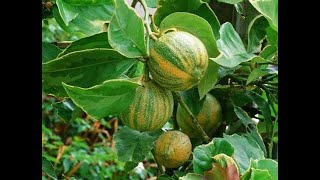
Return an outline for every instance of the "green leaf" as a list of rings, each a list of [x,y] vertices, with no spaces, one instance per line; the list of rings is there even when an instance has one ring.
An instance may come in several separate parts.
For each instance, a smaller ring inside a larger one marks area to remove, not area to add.
[[[193,158],[193,166],[194,172],[199,174],[203,174],[203,172],[211,169],[212,167],[213,157],[218,154],[222,153],[227,155],[228,156],[232,156],[234,152],[234,148],[233,147],[226,139],[222,138],[214,138],[211,142],[205,145],[202,145],[198,146],[194,149]]]
[[[205,19],[210,25],[213,31],[213,32],[215,39],[219,39],[220,37],[219,31],[220,27],[220,23],[216,15],[212,9],[210,7],[208,3],[202,3],[200,6],[194,13],[195,14]]]
[[[57,180],[57,176],[56,176],[54,168],[50,161],[48,161],[43,155],[42,157],[42,171],[50,177],[54,179],[55,180]]]
[[[207,69],[203,77],[200,81],[198,85],[198,90],[200,98],[201,99],[211,90],[218,81],[218,79],[219,65],[216,63],[212,61],[209,61],[209,64]]]
[[[143,160],[150,151],[153,146],[153,142],[159,137],[162,132],[162,130],[151,132],[140,132],[132,129],[126,126],[123,126],[118,132],[114,134],[115,145],[118,155],[120,161],[128,162],[130,161],[135,162],[139,162]]]
[[[42,42],[42,63],[44,63],[56,58],[61,51],[61,49],[57,48],[59,47],[53,45],[49,43]]]
[[[108,37],[107,32],[104,32],[97,34],[87,37],[80,39],[71,43],[64,51],[60,53],[58,57],[60,57],[67,54],[71,52],[85,50],[87,49],[102,48],[112,49],[108,42]]]
[[[270,74],[270,70],[268,69],[260,69],[256,68],[252,70],[248,77],[246,84],[247,85],[249,84],[260,77]]]
[[[209,57],[216,57],[219,53],[217,49],[216,41],[209,23],[204,19],[196,15],[190,13],[182,12],[178,12],[171,14],[168,16],[161,22],[160,27],[161,32],[163,32],[167,30],[172,28],[176,28],[177,30],[182,31],[188,32],[199,38],[202,41],[206,48],[208,52]]]
[[[276,46],[267,45],[260,53],[260,56],[266,60],[268,60],[268,61],[272,59],[276,53],[278,49],[277,48]]]
[[[261,57],[255,55],[250,53],[247,53],[243,43],[240,37],[229,22],[225,22],[221,27],[219,32],[220,34],[220,38],[217,42],[217,46],[221,54],[218,57],[214,58],[209,58],[212,60],[222,66],[230,68],[236,67],[238,65],[243,62],[254,60],[252,61],[256,61],[256,59],[261,59]]]
[[[258,169],[265,170],[267,170],[271,177],[271,180],[278,180],[278,162],[275,161],[271,159],[263,159],[261,160],[252,160],[251,163],[251,167]]]
[[[249,0],[249,1],[255,8],[258,11],[265,16],[267,20],[268,20],[270,25],[274,30],[278,31],[278,0]]]
[[[82,110],[72,102],[72,100],[68,98],[60,102],[53,103],[52,106],[58,110],[58,116],[63,119],[63,120],[67,122],[74,119],[78,117],[82,114]]]
[[[230,179],[235,179],[235,180],[239,178],[239,170],[238,166],[232,157],[228,156],[224,154],[218,154],[213,157],[214,161],[212,164],[212,166],[213,166],[211,170],[205,172],[204,175],[205,179],[219,180]]]
[[[193,88],[186,91],[181,91],[180,93],[182,97],[182,98],[190,110],[193,114],[193,115],[197,116],[200,112],[201,108],[202,110],[203,103],[205,99],[205,98],[200,99],[198,91],[196,88]]]
[[[175,179],[166,174],[162,174],[158,177],[157,178],[156,180],[175,180]]]
[[[59,15],[60,20],[58,22],[60,26],[68,27],[67,28],[63,28],[69,32],[80,32],[87,35],[92,35],[98,33],[102,31],[103,27],[111,18],[114,9],[113,0],[100,0],[96,1],[90,0],[83,1],[85,0],[55,0],[59,11],[54,13],[56,19]]]
[[[182,177],[179,177],[179,180],[204,180],[204,179],[203,175],[198,174],[194,173],[188,173],[188,174]]]
[[[118,77],[136,62],[135,60],[126,58],[115,51],[110,49],[96,49],[92,49],[73,52],[46,63],[42,63],[42,77],[44,81],[44,91],[48,93],[54,94],[58,96],[67,96],[62,86],[61,82],[71,85],[77,86],[85,88],[100,84],[106,80],[113,79]]]
[[[272,180],[272,178],[268,171],[267,170],[253,169],[252,170],[251,176],[250,180]]]
[[[99,85],[94,86],[89,88],[83,88],[69,85],[62,83],[67,93],[77,106],[81,107],[86,113],[95,118],[98,119],[102,118],[108,115],[115,115],[121,112],[127,108],[133,100],[135,94],[135,90],[140,84],[127,80],[121,79],[110,80],[106,81]]]
[[[266,35],[266,29],[269,25],[267,20],[264,16],[260,15],[259,15],[250,22],[248,29],[248,42],[247,51],[250,53],[257,53],[261,51],[262,43]]]
[[[274,30],[270,27],[269,26],[266,30],[267,36],[267,40],[269,44],[277,47],[278,49],[278,32]]]
[[[108,29],[108,36],[110,45],[116,50],[125,56],[130,58],[134,58],[138,57],[147,56],[145,41],[144,34],[144,28],[143,21],[138,15],[133,8],[129,7],[124,0],[116,0],[115,3],[115,10],[110,22]]]
[[[257,159],[264,159],[264,153],[260,148],[258,144],[254,141],[249,142],[247,138],[237,135],[239,134],[234,134],[230,136],[225,134],[222,136],[232,145],[234,149],[234,153],[233,157],[239,165],[240,173],[243,174],[250,166],[250,158]]]
[[[192,12],[198,9],[202,3],[201,0],[187,0],[189,1],[181,0],[158,0],[158,7],[155,13],[154,14],[154,20],[155,24],[159,26],[162,20],[169,15],[175,12]]]
[[[244,0],[216,0],[219,2],[231,4],[236,4],[243,1]]]
[[[256,126],[252,121],[251,119],[246,112],[239,107],[238,106],[234,106],[234,111],[236,115],[242,122],[246,127],[247,132],[248,133],[244,135],[250,140],[250,138],[254,140],[259,146],[262,151],[263,151],[265,157],[266,155],[267,157],[267,153],[266,148],[263,141],[261,136],[258,132],[258,130]]]
[[[146,0],[146,3],[148,7],[152,8],[156,8],[157,6],[157,0]]]
[[[126,162],[124,168],[126,172],[127,170],[127,172],[132,170],[136,167],[138,166],[139,162]]]

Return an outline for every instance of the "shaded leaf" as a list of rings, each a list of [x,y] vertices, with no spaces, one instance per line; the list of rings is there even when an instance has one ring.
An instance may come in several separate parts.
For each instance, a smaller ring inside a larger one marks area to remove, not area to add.
[[[268,43],[271,45],[278,47],[278,32],[274,30],[270,27],[269,26],[266,30],[267,35],[266,33]]]
[[[145,41],[144,34],[144,27],[142,19],[138,15],[133,8],[129,7],[124,0],[116,0],[115,3],[115,10],[110,22],[108,29],[108,36],[110,45],[116,50],[125,56],[131,58],[147,56]]]
[[[212,9],[210,7],[208,3],[202,3],[200,6],[194,13],[195,14],[205,19],[210,25],[213,31],[213,32],[215,39],[219,39],[220,37],[219,31],[220,27],[220,23],[216,15]]]
[[[202,41],[206,48],[208,53],[209,57],[216,57],[219,53],[217,49],[216,41],[209,23],[204,19],[196,15],[190,13],[182,12],[178,12],[171,14],[168,16],[161,22],[160,27],[161,32],[163,32],[167,30],[172,28],[176,28],[177,30],[182,31],[188,32],[193,35],[197,37]]]
[[[138,166],[139,162],[132,162],[128,161],[130,162],[126,162],[124,168],[126,172],[127,170],[127,172],[132,170],[136,167]]]
[[[269,25],[268,22],[264,16],[260,15],[259,15],[250,22],[248,29],[248,42],[247,51],[250,53],[257,53],[261,51],[262,43],[264,39],[266,36],[266,30]]]
[[[195,173],[202,174],[206,171],[210,170],[212,167],[213,157],[218,154],[222,153],[227,155],[228,156],[232,156],[234,152],[234,148],[233,147],[226,139],[222,138],[214,138],[211,142],[205,145],[201,145],[196,147],[194,150],[193,155],[193,168]]]
[[[98,33],[102,31],[103,27],[111,18],[114,9],[113,0],[105,0],[91,1],[93,0],[85,1],[59,0],[56,0],[57,7],[59,11],[53,12],[56,19],[58,18],[61,19],[57,21],[59,25],[69,32],[80,32],[87,35],[92,35]]]
[[[276,53],[278,49],[277,48],[276,46],[267,45],[260,53],[260,56],[266,60],[268,60],[268,61],[272,59]]]
[[[115,146],[117,150],[118,156],[120,161],[128,162],[130,161],[135,162],[139,162],[143,160],[150,151],[153,146],[153,142],[159,137],[162,132],[161,130],[153,132],[140,132],[132,129],[126,126],[123,126],[118,132],[114,134]]]
[[[112,49],[108,42],[108,37],[107,32],[101,32],[103,33],[96,34],[88,37],[82,38],[71,43],[64,51],[60,53],[58,57],[60,57],[71,52],[89,49],[102,48]]]
[[[46,158],[42,156],[42,171],[50,177],[54,179],[55,180],[57,180],[57,176],[56,176],[54,168],[51,162],[46,159]]]
[[[88,50],[76,51],[60,57],[54,60],[42,64],[42,76],[44,89],[42,91],[59,96],[67,96],[62,86],[61,82],[71,85],[77,86],[85,88],[100,84],[106,80],[113,79],[118,77],[136,62],[135,60],[127,58],[121,55],[117,52],[113,50],[107,49],[90,49]]]
[[[219,65],[212,61],[209,61],[209,64],[207,69],[204,75],[200,81],[198,85],[198,90],[200,98],[201,99],[211,90],[218,81],[218,79]]]
[[[200,100],[199,94],[196,88],[193,88],[186,91],[181,91],[180,93],[182,97],[182,98],[186,104],[193,114],[195,116],[197,116],[200,112],[201,108],[202,110],[203,103],[205,99],[206,98],[203,98]]]
[[[254,81],[255,80],[263,76],[270,74],[272,72],[268,69],[261,69],[255,68],[255,70],[254,68],[250,74],[249,74],[246,84],[247,85]]]
[[[42,42],[42,63],[44,63],[56,58],[58,55],[62,50],[60,49],[56,46],[49,43]]]
[[[121,79],[116,79],[114,80],[110,80],[106,81],[99,85],[94,86],[89,88],[84,88],[73,86],[68,85],[63,83],[64,88],[69,96],[77,106],[81,107],[86,113],[95,118],[98,119],[102,118],[108,115],[115,115],[121,112],[127,108],[133,100],[135,94],[135,90],[140,84],[127,80]]]
[[[74,118],[78,117],[82,114],[82,110],[77,106],[74,104],[72,100],[68,98],[60,102],[53,103],[52,106],[58,110],[58,116],[63,119],[63,120],[67,122],[74,119]]]
[[[249,142],[245,137],[234,134],[230,136],[225,134],[222,136],[232,145],[234,149],[234,153],[233,157],[239,165],[240,173],[243,174],[250,166],[250,158],[257,159],[264,159],[264,154],[257,143],[254,141]]]
[[[169,15],[175,12],[192,12],[198,9],[202,3],[201,0],[187,0],[189,1],[181,0],[158,0],[158,5],[159,5],[155,13],[154,14],[154,20],[155,24],[159,26],[162,20]]]

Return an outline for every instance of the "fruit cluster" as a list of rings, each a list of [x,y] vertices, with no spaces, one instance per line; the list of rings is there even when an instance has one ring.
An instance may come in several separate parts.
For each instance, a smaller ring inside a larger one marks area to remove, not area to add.
[[[175,31],[163,34],[153,45],[150,51],[150,58],[146,64],[149,68],[152,79],[147,78],[142,82],[142,86],[136,89],[136,93],[133,102],[125,111],[120,114],[120,118],[124,124],[133,129],[140,131],[153,131],[162,128],[170,118],[173,112],[173,96],[171,91],[184,91],[190,89],[196,85],[203,76],[208,66],[208,54],[204,45],[198,38],[189,33],[181,31]],[[157,140],[155,144],[155,157],[162,165],[168,168],[175,168],[180,166],[188,160],[191,154],[192,148],[191,142],[189,138],[194,138],[200,136],[199,132],[193,123],[191,118],[179,104],[177,111],[177,122],[182,132],[178,131],[169,131],[161,135]],[[212,137],[215,132],[220,125],[222,116],[221,111],[221,107],[216,98],[209,94],[207,94],[204,101],[202,109],[196,117],[200,125],[208,135]]]

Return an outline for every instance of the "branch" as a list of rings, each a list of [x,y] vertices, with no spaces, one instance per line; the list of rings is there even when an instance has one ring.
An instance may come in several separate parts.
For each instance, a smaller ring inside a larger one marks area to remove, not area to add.
[[[146,27],[147,31],[147,34],[149,38],[149,35],[153,40],[157,40],[157,37],[154,36],[149,25],[149,15],[147,6],[145,0],[139,0],[139,1],[142,5],[145,12],[144,19],[144,23]],[[149,50],[147,48],[147,50],[149,54]],[[147,39],[148,42],[148,39],[147,37]],[[147,43],[149,42],[146,43],[149,44]]]
[[[172,92],[174,96],[175,96],[177,100],[180,104],[182,108],[186,111],[191,118],[198,131],[200,132],[203,139],[208,143],[210,140],[210,139],[201,126],[198,121],[195,117],[191,111],[188,107],[183,100],[181,96],[178,92],[172,91],[174,92]]]

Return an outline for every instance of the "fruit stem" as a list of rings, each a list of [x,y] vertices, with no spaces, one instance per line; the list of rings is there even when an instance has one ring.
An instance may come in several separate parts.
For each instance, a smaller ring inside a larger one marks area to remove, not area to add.
[[[160,173],[163,174],[164,173],[161,165],[157,160],[155,154],[154,149],[151,150],[151,151],[155,161],[157,165],[159,170],[160,170]]]
[[[147,63],[148,59],[146,59],[146,61],[144,63],[144,79],[143,77],[144,82],[148,82],[150,80],[149,73],[149,68]]]
[[[178,92],[172,91],[173,94],[177,100],[180,104],[182,108],[186,111],[191,118],[193,123],[194,123],[196,127],[201,134],[202,138],[207,142],[205,143],[209,143],[210,139],[203,129],[200,124],[191,111],[188,107],[183,100],[181,96]]]
[[[148,8],[146,4],[145,0],[139,0],[139,1],[143,7],[143,8],[145,12],[144,19],[144,23],[147,30],[147,37],[148,35],[147,40],[149,36],[154,40],[156,41],[157,39],[157,37],[153,35],[153,34],[149,25],[149,17]],[[149,53],[149,51],[147,48],[147,52]],[[147,43],[148,45],[148,42]]]

